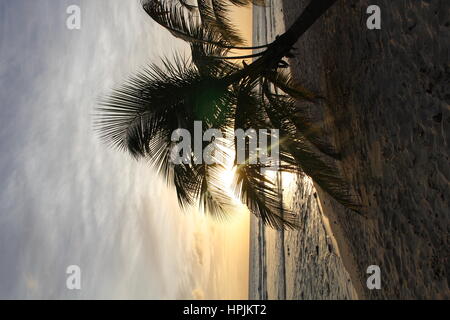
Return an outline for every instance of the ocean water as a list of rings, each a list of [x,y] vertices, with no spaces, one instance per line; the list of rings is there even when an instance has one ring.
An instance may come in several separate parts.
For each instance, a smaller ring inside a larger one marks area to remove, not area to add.
[[[264,226],[253,215],[250,224],[249,299],[356,299],[357,296],[348,274],[326,228],[313,183],[308,177],[283,176],[283,198],[286,205],[296,213],[300,229],[293,231],[278,231]],[[253,6],[253,41],[255,45],[268,43],[285,30],[281,0],[270,0],[268,6],[264,7]]]

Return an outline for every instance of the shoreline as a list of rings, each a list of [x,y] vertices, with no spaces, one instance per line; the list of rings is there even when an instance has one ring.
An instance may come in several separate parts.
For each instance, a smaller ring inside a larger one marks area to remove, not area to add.
[[[359,280],[360,278],[360,273],[354,255],[352,254],[350,246],[346,237],[342,226],[338,221],[338,217],[332,205],[328,195],[317,186],[315,186],[318,193],[319,206],[324,219],[324,223],[329,231],[330,235],[333,239],[338,251],[337,253],[342,260],[346,270],[349,274],[357,296],[357,300],[365,300],[367,299],[363,285]]]

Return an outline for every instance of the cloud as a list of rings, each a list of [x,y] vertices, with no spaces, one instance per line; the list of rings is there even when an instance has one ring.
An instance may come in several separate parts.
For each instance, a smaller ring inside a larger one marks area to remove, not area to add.
[[[188,253],[183,245],[189,235],[180,231],[191,228],[189,220],[178,219],[181,215],[173,195],[151,169],[123,154],[105,147],[93,132],[91,115],[96,99],[150,60],[156,60],[164,41],[163,35],[139,7],[139,1],[78,1],[82,11],[82,28],[78,31],[69,31],[65,26],[65,8],[74,1],[60,0],[12,1],[0,0],[1,42],[0,86],[2,101],[0,112],[0,177],[2,184],[0,192],[0,298],[172,298],[178,295],[181,285],[192,271],[191,267],[183,263]],[[83,289],[78,293],[65,289],[66,267],[73,264],[79,265],[82,270]]]
[[[136,162],[125,154],[106,148],[93,132],[91,115],[97,99],[146,64],[159,61],[161,56],[187,48],[176,40],[167,41],[168,33],[152,22],[139,6],[139,1],[107,0],[33,0],[0,0],[0,182],[0,298],[57,299],[147,298],[156,299],[222,297],[220,282],[230,284],[227,277],[219,278],[220,269],[226,266],[219,241],[211,241],[213,232],[218,237],[221,231],[201,218],[183,214],[177,203],[176,196],[145,162]],[[77,264],[82,270],[82,291],[66,290],[66,267]],[[80,5],[82,18],[81,31],[68,31],[65,22],[67,5]]]
[[[26,286],[28,290],[32,290],[33,291],[38,289],[39,285],[37,280],[30,274],[26,274],[25,277],[26,277],[25,282],[26,280]]]
[[[203,290],[199,288],[197,288],[192,291],[192,298],[195,300],[204,300],[205,298],[205,296]]]
[[[200,233],[202,232],[195,232],[194,235],[194,252],[197,259],[198,264],[202,266],[203,266],[204,262],[204,249],[203,247],[205,244],[204,234]]]

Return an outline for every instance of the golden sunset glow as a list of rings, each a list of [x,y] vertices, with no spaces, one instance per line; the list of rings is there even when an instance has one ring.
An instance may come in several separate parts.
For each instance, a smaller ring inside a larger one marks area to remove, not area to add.
[[[204,250],[213,247],[220,255],[224,257],[224,265],[219,267],[220,279],[220,297],[226,299],[248,299],[249,261],[249,243],[250,221],[250,213],[235,195],[232,185],[236,169],[233,165],[234,155],[230,154],[223,170],[220,175],[224,190],[235,202],[226,221],[218,221],[208,218],[203,215],[197,215],[199,221],[195,223],[198,233],[204,241],[200,241],[199,246]],[[240,7],[230,6],[230,17],[240,31],[242,36],[245,40],[247,45],[252,45],[252,7]],[[197,298],[201,297],[196,290],[194,297]],[[235,55],[240,53],[233,52],[229,54]]]

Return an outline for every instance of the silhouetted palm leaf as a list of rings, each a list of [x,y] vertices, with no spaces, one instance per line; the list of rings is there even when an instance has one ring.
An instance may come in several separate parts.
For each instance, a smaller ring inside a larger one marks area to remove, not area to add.
[[[315,101],[318,97],[318,96],[302,86],[292,79],[290,75],[282,71],[273,71],[269,72],[265,72],[263,76],[266,80],[272,84],[277,88],[281,90],[287,94],[291,97],[298,100],[302,100]]]
[[[192,204],[199,194],[203,194],[203,203],[205,208],[219,208],[217,203],[225,197],[218,197],[219,192],[201,186],[205,184],[205,176],[211,175],[211,170],[190,164],[172,165],[170,153],[174,144],[171,140],[171,136],[174,131],[181,128],[188,130],[193,136],[194,130],[193,125],[195,121],[202,121],[204,131],[210,128],[225,128],[228,124],[231,113],[226,107],[233,104],[233,96],[219,79],[206,75],[201,75],[193,65],[178,57],[174,59],[175,63],[164,61],[163,68],[152,65],[137,75],[129,79],[125,85],[115,90],[108,99],[102,101],[94,123],[102,139],[110,145],[119,149],[128,151],[135,157],[146,157],[168,181],[173,183],[176,189],[179,200],[181,205]],[[214,186],[214,182],[208,182],[208,186]]]
[[[229,52],[229,49],[216,46],[215,44],[194,42],[191,44],[192,60],[195,65],[201,74],[218,77],[216,78],[224,77],[238,70],[238,67],[232,62],[226,60],[214,58],[217,57],[226,57]],[[213,38],[214,41],[219,41],[220,39]]]
[[[177,0],[180,4],[182,6],[190,11],[193,11],[199,8],[198,7],[196,4],[192,4],[196,1],[192,0],[193,1],[187,0]]]
[[[210,27],[214,33],[218,34],[231,45],[238,45],[243,44],[244,41],[237,30],[233,27],[229,18],[229,12],[227,4],[221,0],[198,0],[198,8],[199,12],[202,22],[202,27]]]
[[[273,125],[280,129],[280,148],[286,153],[292,156],[299,167],[319,185],[322,189],[328,193],[343,205],[353,209],[358,210],[359,206],[355,204],[355,198],[351,196],[350,188],[348,184],[341,178],[340,174],[333,161],[326,159],[312,149],[309,141],[301,133],[291,121],[277,108],[277,104],[267,104],[266,110]]]
[[[312,144],[321,152],[335,159],[340,159],[340,155],[336,152],[335,148],[323,139],[318,124],[313,121],[309,116],[307,112],[299,103],[302,103],[300,98],[294,99],[289,96],[276,94],[270,89],[269,82],[265,79],[262,86],[262,91],[265,97],[268,99],[270,107],[272,108],[272,112],[276,112],[282,119],[283,122],[287,121],[293,124],[298,132],[299,132]],[[303,99],[309,102],[314,101],[313,94],[312,94],[306,92],[302,93],[308,97]],[[284,87],[289,84],[283,81],[286,85],[281,85]]]
[[[251,212],[261,219],[263,223],[277,229],[288,228],[296,228],[295,215],[290,211],[285,209],[283,205],[280,201],[280,195],[274,183],[267,178],[261,171],[264,167],[260,165],[254,165],[244,164],[237,167],[235,178],[235,191],[243,203],[245,203]]]
[[[223,183],[221,181],[220,174],[222,170],[224,170],[223,166],[219,164],[213,165],[201,165],[202,176],[201,187],[198,197],[199,199],[199,207],[204,211],[219,219],[222,219],[227,217],[233,206],[231,198],[224,189]]]
[[[238,33],[232,26],[226,15],[228,11],[222,3],[217,1],[215,4],[211,4],[206,0],[201,0],[198,2],[199,6],[194,10],[188,10],[177,1],[153,0],[142,0],[143,8],[152,19],[172,33],[176,37],[188,42],[207,43],[226,48],[233,48],[243,42],[242,38],[238,34]],[[217,0],[208,0],[212,2]]]
[[[172,33],[176,37],[188,42],[197,42],[202,43],[213,42],[214,32],[212,29],[201,25],[201,18],[187,10],[177,2],[173,1],[155,0],[142,0],[143,8],[152,19]],[[228,44],[225,40],[215,43],[218,45],[226,45]]]
[[[266,1],[264,0],[227,0],[234,5],[239,6],[246,6],[252,4],[260,6],[264,6]]]

